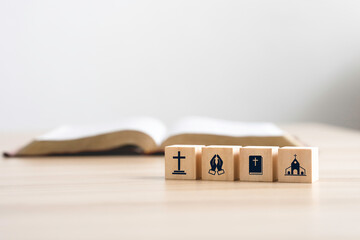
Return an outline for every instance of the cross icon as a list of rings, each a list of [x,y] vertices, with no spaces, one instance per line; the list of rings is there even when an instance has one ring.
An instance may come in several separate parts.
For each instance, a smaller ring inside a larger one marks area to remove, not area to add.
[[[253,160],[254,162],[254,166],[256,166],[256,164],[259,160],[258,161],[255,157]]]
[[[178,151],[178,155],[177,156],[173,156],[173,159],[177,159],[178,161],[178,170],[174,170],[172,174],[175,174],[186,175],[186,172],[183,170],[179,170],[181,169],[180,165],[181,161],[181,159],[185,159],[185,156],[181,156],[180,151]]]

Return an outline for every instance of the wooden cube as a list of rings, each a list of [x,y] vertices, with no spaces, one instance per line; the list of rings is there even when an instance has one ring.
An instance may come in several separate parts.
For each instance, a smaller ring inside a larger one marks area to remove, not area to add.
[[[240,146],[215,146],[211,146],[203,147],[202,152],[202,176],[201,176],[203,180],[229,180],[231,181],[238,180],[239,176],[238,168],[239,166],[239,154]]]
[[[201,152],[203,145],[173,145],[165,147],[165,179],[200,179],[201,173]]]
[[[277,165],[278,151],[278,147],[264,146],[251,146],[247,147],[240,148],[240,181],[271,182],[277,180]]]
[[[284,147],[279,149],[279,154],[278,158],[279,164],[278,172],[279,178],[279,182],[309,183],[319,180],[319,171],[318,152],[318,148],[314,147]]]

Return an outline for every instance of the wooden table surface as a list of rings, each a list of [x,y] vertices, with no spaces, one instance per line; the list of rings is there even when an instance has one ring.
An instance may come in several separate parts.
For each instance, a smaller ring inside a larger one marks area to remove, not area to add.
[[[0,160],[0,239],[67,239],[192,239],[196,238],[213,239],[360,239],[360,132],[321,124],[293,124],[282,127],[311,145],[320,147],[320,181],[312,184],[225,182],[164,180],[164,156],[109,156],[14,158]],[[0,135],[0,150],[10,149],[22,143],[34,135],[25,133],[20,134],[10,133]]]

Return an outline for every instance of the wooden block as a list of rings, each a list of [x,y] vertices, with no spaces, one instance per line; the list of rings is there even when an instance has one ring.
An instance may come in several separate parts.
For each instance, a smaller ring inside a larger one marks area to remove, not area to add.
[[[319,180],[319,171],[318,152],[318,148],[314,147],[284,147],[279,149],[279,154],[278,158],[279,164],[278,172],[279,178],[279,182],[309,183]]]
[[[215,146],[211,146],[203,147],[202,152],[202,176],[201,176],[203,180],[229,180],[233,181],[239,179],[239,174],[238,170],[239,164],[239,154],[240,146]]]
[[[201,152],[203,145],[173,145],[165,147],[165,179],[200,179],[201,173]]]
[[[250,147],[244,147],[240,149],[240,181],[248,181],[271,182],[277,180],[277,165],[278,151],[278,147],[264,146],[252,146]]]

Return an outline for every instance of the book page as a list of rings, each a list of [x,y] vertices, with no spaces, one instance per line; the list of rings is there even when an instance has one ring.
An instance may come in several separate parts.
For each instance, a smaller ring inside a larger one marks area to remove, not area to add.
[[[65,125],[57,128],[43,135],[36,138],[36,140],[41,141],[59,141],[79,139],[81,138],[99,135],[114,132],[126,130],[130,130],[143,132],[147,134],[154,139],[157,145],[160,145],[164,138],[166,133],[166,128],[164,124],[160,121],[156,119],[148,117],[136,117],[126,119],[113,123],[106,124],[88,125]]]
[[[284,132],[282,130],[272,123],[266,122],[242,122],[223,120],[201,117],[188,117],[180,119],[176,122],[169,128],[168,137],[181,134],[208,134],[225,136],[238,137],[248,137],[252,136],[256,137],[279,136],[283,136]]]

